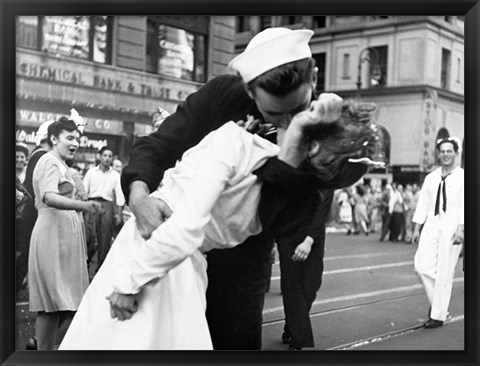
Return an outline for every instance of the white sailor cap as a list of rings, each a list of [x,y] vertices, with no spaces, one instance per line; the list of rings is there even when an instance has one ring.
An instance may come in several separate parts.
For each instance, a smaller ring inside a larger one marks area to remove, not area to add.
[[[240,74],[245,83],[247,83],[264,73],[281,65],[307,58],[312,56],[311,50],[309,46],[309,42],[314,33],[312,30],[304,29],[292,30],[288,28],[278,27],[273,28],[268,28],[253,37],[244,51],[233,59],[228,66]]]
[[[54,122],[54,120],[48,120],[50,121],[43,122],[39,127],[37,131],[35,136],[36,144],[39,145],[40,145],[41,141],[47,138],[48,136],[48,126]]]

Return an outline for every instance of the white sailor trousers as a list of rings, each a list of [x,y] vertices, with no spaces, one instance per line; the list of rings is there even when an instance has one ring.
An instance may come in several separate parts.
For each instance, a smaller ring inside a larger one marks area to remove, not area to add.
[[[448,309],[451,297],[455,268],[461,251],[462,245],[453,245],[452,238],[458,226],[458,221],[448,215],[441,212],[438,216],[428,218],[422,230],[416,254],[414,260],[415,271],[422,282],[431,307],[430,317],[436,320],[445,321],[448,313]]]

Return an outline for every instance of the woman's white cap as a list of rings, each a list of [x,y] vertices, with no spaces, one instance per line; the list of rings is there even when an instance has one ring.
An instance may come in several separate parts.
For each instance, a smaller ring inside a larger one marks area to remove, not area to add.
[[[48,120],[50,121],[43,122],[39,127],[37,131],[35,136],[36,144],[39,145],[40,145],[41,141],[47,138],[48,136],[48,126],[54,122],[54,120]]]
[[[228,66],[239,73],[246,84],[264,73],[281,65],[307,58],[312,56],[311,50],[309,46],[309,42],[314,33],[312,30],[303,29],[293,30],[281,27],[266,29],[253,37],[244,51],[233,59]]]

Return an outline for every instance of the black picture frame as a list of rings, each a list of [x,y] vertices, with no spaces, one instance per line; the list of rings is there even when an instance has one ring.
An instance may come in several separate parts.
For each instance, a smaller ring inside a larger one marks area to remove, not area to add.
[[[2,365],[53,364],[78,365],[230,365],[437,365],[478,365],[480,360],[478,348],[480,319],[478,298],[479,285],[478,216],[480,204],[478,199],[479,137],[479,84],[480,6],[477,0],[394,0],[390,1],[370,0],[298,0],[254,0],[232,1],[216,0],[204,1],[184,0],[90,1],[0,0],[1,53],[0,156],[0,203],[1,209],[0,232],[1,237],[0,246],[0,361]],[[465,15],[465,142],[466,198],[465,299],[465,351],[329,351],[293,352],[274,351],[214,352],[197,351],[179,352],[168,351],[158,352],[107,352],[103,351],[87,352],[36,352],[15,350],[15,319],[14,260],[15,256],[14,199],[15,89],[15,15],[48,15],[94,14],[127,15],[163,14],[180,15],[304,15],[308,14],[335,15],[383,15]]]

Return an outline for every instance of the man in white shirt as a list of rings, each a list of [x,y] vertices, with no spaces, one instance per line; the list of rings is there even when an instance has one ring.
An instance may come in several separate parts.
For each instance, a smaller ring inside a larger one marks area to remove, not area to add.
[[[98,248],[97,261],[97,269],[101,266],[110,248],[113,235],[113,230],[121,221],[121,211],[125,203],[125,199],[121,187],[120,178],[120,174],[111,167],[113,152],[109,147],[105,146],[100,150],[100,164],[93,168],[89,169],[85,175],[84,184],[88,199],[97,201],[101,203],[103,207],[102,214],[85,214],[87,238],[88,259],[90,264],[95,251]],[[95,246],[95,240],[97,244],[97,248]]]
[[[464,170],[458,166],[458,159],[460,155],[458,139],[453,137],[437,140],[436,147],[441,166],[427,175],[422,187],[413,220],[414,224],[413,243],[419,243],[415,258],[415,269],[422,282],[430,304],[429,320],[423,326],[428,329],[440,327],[446,319],[452,290],[454,273],[464,239]],[[420,227],[423,223],[423,227],[420,235]]]
[[[403,213],[403,198],[400,189],[401,185],[400,185],[395,182],[393,182],[391,186],[392,188],[390,195],[389,202],[389,213],[391,218],[390,225],[390,232],[389,241],[398,242],[399,238],[401,234],[403,221],[404,218]]]

